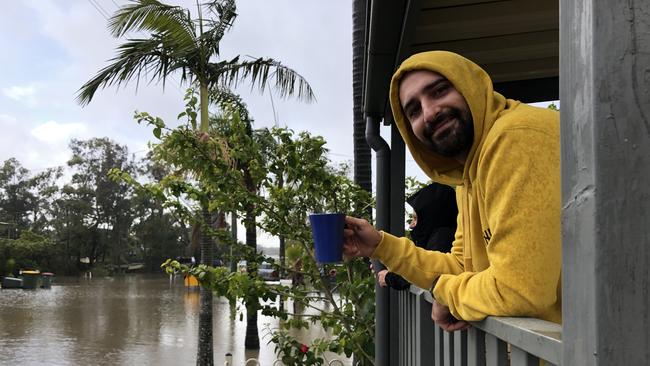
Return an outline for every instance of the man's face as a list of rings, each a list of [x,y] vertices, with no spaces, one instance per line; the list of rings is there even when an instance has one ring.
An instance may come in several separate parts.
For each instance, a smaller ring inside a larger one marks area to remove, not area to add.
[[[447,79],[435,72],[424,70],[418,70],[407,73],[402,79],[399,88],[399,98],[404,114],[408,120],[417,139],[433,152],[446,157],[457,157],[468,153],[473,142],[474,128],[470,109],[465,99]]]

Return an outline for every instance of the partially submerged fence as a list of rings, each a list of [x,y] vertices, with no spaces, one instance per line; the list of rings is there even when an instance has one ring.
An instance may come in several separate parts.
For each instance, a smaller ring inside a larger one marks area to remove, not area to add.
[[[561,325],[546,321],[531,318],[489,317],[483,321],[474,323],[468,330],[449,333],[436,326],[431,319],[431,308],[432,298],[430,293],[412,285],[410,291],[397,291],[397,314],[391,314],[397,317],[397,337],[398,365],[409,366],[431,365],[440,366],[503,366],[507,365],[518,366],[538,366],[541,358],[546,364],[559,365],[562,356]]]

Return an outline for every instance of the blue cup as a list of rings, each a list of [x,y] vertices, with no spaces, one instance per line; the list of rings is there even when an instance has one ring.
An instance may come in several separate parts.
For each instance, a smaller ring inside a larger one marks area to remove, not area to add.
[[[334,263],[342,261],[343,233],[345,222],[345,215],[340,213],[318,213],[309,215],[310,222],[313,236],[316,259],[318,263]]]

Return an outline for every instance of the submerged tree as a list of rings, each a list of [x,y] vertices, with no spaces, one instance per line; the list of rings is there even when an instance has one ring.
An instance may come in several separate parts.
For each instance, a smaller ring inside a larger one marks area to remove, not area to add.
[[[23,167],[19,161],[12,157],[4,161],[0,167],[0,276],[14,272],[21,268],[53,268],[55,257],[55,249],[48,235],[52,229],[52,198],[59,192],[55,182],[63,175],[60,167],[46,169],[36,174],[32,174],[29,170]]]
[[[269,285],[253,272],[248,274],[230,273],[221,268],[199,267],[189,268],[172,261],[166,263],[169,270],[188,271],[201,279],[201,283],[233,301],[241,298],[249,309],[253,306],[261,307],[263,314],[280,317],[282,329],[272,330],[271,341],[276,343],[276,351],[284,364],[322,364],[324,352],[329,351],[350,356],[354,354],[360,365],[372,364],[374,317],[373,279],[369,274],[368,264],[359,258],[342,265],[319,266],[315,261],[310,230],[306,222],[309,212],[341,212],[361,217],[371,203],[370,195],[347,178],[349,170],[329,167],[326,155],[325,142],[322,138],[304,133],[297,135],[287,129],[253,130],[254,139],[250,139],[244,124],[236,117],[226,125],[215,129],[215,133],[231,136],[229,150],[234,156],[251,156],[249,164],[263,189],[254,194],[245,188],[243,170],[237,170],[227,166],[216,138],[203,144],[194,144],[192,137],[175,132],[176,144],[192,144],[197,150],[188,156],[192,162],[212,176],[210,182],[222,194],[213,196],[214,204],[240,210],[245,209],[245,202],[253,203],[261,218],[255,225],[274,235],[287,237],[296,249],[291,261],[292,266],[284,269],[294,278],[305,278],[290,288],[279,285]],[[293,345],[299,344],[285,330],[289,328],[308,328],[313,322],[332,332],[333,338],[316,340],[305,352],[298,352]],[[278,295],[291,298],[295,304],[310,308],[310,312],[292,312],[274,305],[260,305],[257,299],[275,299]],[[336,272],[336,284],[329,274]],[[265,154],[255,153],[250,149],[257,149]],[[257,259],[273,262],[271,258]]]
[[[70,147],[73,154],[67,164],[73,171],[72,181],[64,187],[61,207],[68,210],[67,215],[77,229],[78,234],[86,237],[78,241],[75,254],[78,264],[81,257],[88,257],[91,265],[99,260],[117,265],[127,262],[126,257],[129,250],[129,238],[131,226],[135,218],[131,210],[131,186],[122,182],[115,182],[108,177],[109,170],[116,168],[131,173],[135,173],[134,163],[129,158],[127,147],[118,144],[106,138],[95,138],[87,140],[71,140]]]
[[[181,81],[196,85],[199,89],[200,123],[192,127],[205,135],[209,128],[209,91],[219,87],[231,87],[242,81],[248,81],[254,87],[264,90],[270,81],[274,81],[274,86],[281,96],[295,95],[299,98],[308,101],[313,100],[314,96],[310,86],[299,74],[275,60],[267,58],[244,60],[240,55],[230,60],[220,60],[220,43],[225,33],[233,24],[236,14],[235,0],[216,0],[197,5],[198,18],[193,18],[189,10],[179,6],[168,5],[156,0],[137,0],[130,4],[122,7],[109,20],[109,28],[115,37],[122,37],[131,31],[144,31],[150,34],[149,38],[128,40],[118,47],[118,54],[111,63],[80,88],[78,99],[81,104],[89,103],[98,89],[114,84],[118,85],[147,76],[151,80],[164,82],[173,74],[180,74]],[[212,338],[200,343],[197,364],[213,364],[211,348]],[[201,291],[201,311],[211,311],[211,293]],[[201,324],[203,334],[211,333],[211,324]],[[259,342],[246,342],[252,348],[259,347]],[[205,205],[203,210],[206,220],[210,213]],[[160,128],[153,132],[160,137]],[[210,244],[206,243],[201,248],[209,248]],[[211,262],[208,254],[204,259]],[[204,12],[210,15],[205,18]]]
[[[17,239],[25,231],[33,231],[39,233],[46,231],[48,225],[51,199],[58,189],[55,182],[61,177],[63,170],[59,167],[46,169],[37,174],[33,174],[27,169],[23,167],[19,161],[13,157],[4,161],[0,168],[0,237],[4,238]]]
[[[189,217],[193,209],[187,206],[188,202],[204,202],[209,196],[209,206],[228,212],[248,213],[251,206],[260,218],[254,225],[274,235],[286,237],[298,248],[287,271],[306,280],[291,288],[266,284],[255,272],[257,262],[273,260],[248,251],[240,250],[251,265],[249,273],[230,272],[226,267],[212,267],[203,264],[189,268],[171,260],[164,264],[169,271],[184,271],[196,276],[203,285],[232,301],[243,300],[249,316],[261,308],[264,314],[281,318],[283,327],[302,328],[316,322],[332,332],[333,338],[317,340],[301,363],[318,364],[326,351],[353,355],[362,364],[371,364],[373,351],[373,281],[367,264],[359,258],[343,265],[324,267],[315,264],[310,230],[306,223],[308,213],[324,211],[344,212],[356,216],[363,216],[371,202],[370,195],[347,178],[349,170],[330,168],[324,139],[304,133],[296,134],[286,129],[252,129],[241,103],[221,95],[223,113],[212,118],[208,135],[197,136],[191,128],[192,113],[187,113],[188,123],[169,130],[162,120],[145,113],[137,114],[136,119],[161,129],[160,140],[154,151],[175,173],[163,178],[160,184],[151,185],[135,183],[165,201],[165,206],[175,208]],[[271,341],[277,344],[278,356],[287,364],[297,364],[294,339],[281,329],[273,332]],[[315,313],[292,313],[259,300],[275,299],[278,295],[291,297],[294,302],[310,308],[324,301],[328,308]],[[216,228],[209,233],[221,241],[233,241],[230,233],[222,228]],[[189,92],[187,110],[193,111],[196,101]],[[195,174],[191,180],[177,173],[184,170]],[[336,270],[336,285],[330,276],[321,276]],[[116,176],[133,181],[130,177],[117,172]]]

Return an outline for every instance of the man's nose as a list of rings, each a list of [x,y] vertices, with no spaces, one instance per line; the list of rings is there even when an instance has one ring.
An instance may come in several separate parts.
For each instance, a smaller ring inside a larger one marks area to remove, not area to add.
[[[440,107],[437,103],[431,102],[427,102],[425,101],[422,106],[423,110],[423,114],[424,120],[426,123],[430,123],[434,121],[436,116],[440,111]]]

